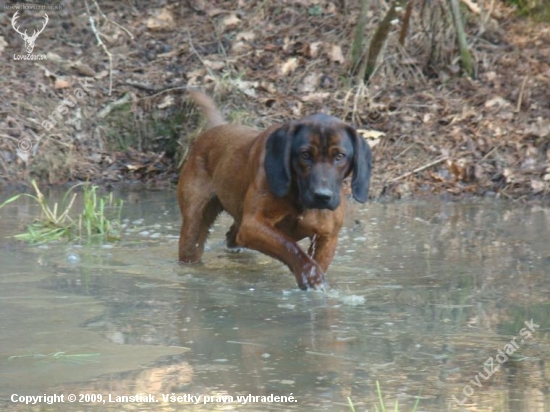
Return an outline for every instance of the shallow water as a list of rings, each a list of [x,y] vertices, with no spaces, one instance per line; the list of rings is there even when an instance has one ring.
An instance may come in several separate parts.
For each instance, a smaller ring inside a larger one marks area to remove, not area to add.
[[[70,245],[26,246],[7,237],[21,231],[38,211],[25,199],[0,210],[0,410],[69,410],[188,410],[185,395],[199,397],[194,410],[349,410],[348,396],[358,411],[380,409],[377,381],[388,411],[399,401],[399,411],[411,411],[419,394],[419,410],[549,411],[550,307],[550,208],[493,202],[461,203],[428,202],[356,205],[350,206],[336,256],[328,274],[330,289],[326,293],[298,291],[293,277],[282,264],[255,252],[228,253],[222,241],[231,220],[223,215],[214,226],[202,264],[184,266],[177,263],[177,242],[180,220],[174,194],[148,192],[119,195],[128,199],[123,213],[129,225],[121,242],[113,245]],[[12,395],[64,395],[64,403],[27,405],[10,401]],[[156,402],[108,402],[120,395],[151,395]],[[238,396],[267,396],[292,396],[289,403],[261,397],[236,400]],[[176,401],[164,400],[162,394],[183,397]],[[524,322],[533,320],[531,337]],[[77,402],[68,402],[68,394],[77,394]]]

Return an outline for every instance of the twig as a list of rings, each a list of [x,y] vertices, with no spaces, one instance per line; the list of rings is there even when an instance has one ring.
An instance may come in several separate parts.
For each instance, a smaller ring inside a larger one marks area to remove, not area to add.
[[[192,52],[197,56],[199,60],[203,65],[208,73],[212,78],[216,78],[215,74],[214,74],[206,64],[204,60],[195,48],[192,39],[191,33],[188,29],[188,35],[190,47]]]
[[[518,100],[516,108],[516,113],[520,112],[521,107],[522,103],[525,86],[528,79],[528,78],[526,75],[522,82],[518,98]]]
[[[105,52],[108,56],[109,60],[109,90],[108,95],[111,96],[112,92],[112,78],[113,70],[112,59],[112,55],[107,48],[101,39],[99,32],[95,26],[95,22],[91,14],[87,0],[84,1],[89,18],[90,25],[93,32],[98,42],[98,45],[102,47]]]
[[[186,86],[180,86],[160,88],[160,89],[147,85],[136,82],[132,80],[126,80],[126,84],[128,84],[137,88],[148,91],[154,93],[151,95],[142,97],[138,100],[148,99],[156,97],[162,94],[171,91],[182,90],[186,90],[190,87]]]
[[[416,145],[416,142],[414,142],[412,143],[404,149],[404,150],[394,157],[394,159],[396,159],[400,157],[406,153],[408,151],[414,146]]]
[[[419,172],[423,171],[448,159],[449,159],[449,156],[445,156],[445,157],[435,160],[429,163],[419,167],[398,177],[391,180],[390,179],[390,183],[392,183],[412,175]]]
[[[103,118],[107,116],[114,108],[125,104],[131,101],[131,96],[129,93],[125,93],[121,98],[116,101],[112,102],[111,102],[98,112],[98,117]]]
[[[156,97],[162,94],[170,91],[181,90],[187,90],[188,88],[188,86],[179,86],[177,87],[171,87],[165,88],[160,90],[154,94],[150,96],[146,96],[141,98],[142,99],[148,99]]]
[[[152,86],[145,84],[137,82],[131,79],[127,79],[126,82],[126,84],[128,84],[137,88],[140,89],[150,92],[155,93],[159,90],[158,89]]]
[[[484,18],[484,24],[488,24],[487,23],[491,17],[495,18],[495,19],[499,16],[494,15],[493,17],[494,12],[495,2],[495,0],[491,0],[491,2],[488,10],[485,17]]]
[[[481,11],[480,6],[470,0],[462,0],[462,1],[470,10],[472,12],[479,15]]]
[[[102,16],[105,20],[114,25],[118,27],[129,35],[132,40],[134,40],[134,37],[131,32],[124,27],[114,21],[109,19],[102,11],[99,6],[96,0],[93,0],[96,7],[98,11]]]
[[[479,164],[480,164],[488,158],[493,152],[499,148],[498,146],[495,146],[485,155],[476,163]]]

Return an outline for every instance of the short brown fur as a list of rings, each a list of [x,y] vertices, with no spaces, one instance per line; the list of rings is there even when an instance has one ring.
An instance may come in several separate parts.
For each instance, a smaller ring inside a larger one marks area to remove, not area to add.
[[[318,123],[316,116],[283,125],[275,125],[262,132],[246,126],[226,124],[210,97],[196,91],[191,94],[196,102],[203,110],[211,127],[199,136],[190,151],[188,159],[181,172],[177,190],[179,204],[183,220],[179,242],[179,260],[190,264],[201,259],[209,229],[220,212],[225,210],[233,217],[234,223],[227,234],[227,243],[229,247],[241,246],[260,251],[285,263],[295,276],[299,287],[303,289],[324,287],[325,273],[334,256],[339,230],[343,222],[345,205],[343,192],[337,194],[343,198],[334,209],[305,207],[297,191],[296,176],[303,167],[299,166],[291,172],[292,180],[288,192],[282,196],[275,195],[269,183],[265,163],[268,139],[290,125],[295,129],[306,125]],[[323,127],[330,130],[331,150],[333,146],[332,141],[345,138],[344,128],[350,128],[345,123],[329,119]],[[350,174],[354,164],[340,165],[341,171],[327,162],[326,169],[342,178]],[[313,240],[307,254],[296,242],[304,237]],[[319,140],[312,132],[306,140]],[[314,155],[315,159],[307,161],[318,163],[319,155]],[[315,195],[323,201],[324,192],[320,195]],[[338,190],[343,191],[339,183]],[[307,170],[314,170],[315,165]]]

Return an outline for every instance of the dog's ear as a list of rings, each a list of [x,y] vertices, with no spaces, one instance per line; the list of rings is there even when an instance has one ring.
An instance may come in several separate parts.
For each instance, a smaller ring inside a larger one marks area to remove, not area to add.
[[[359,203],[365,203],[368,197],[370,183],[372,164],[372,155],[370,147],[362,136],[359,135],[354,128],[348,126],[346,129],[353,143],[354,151],[353,166],[351,188],[352,186],[352,195]]]
[[[287,194],[290,188],[291,180],[291,157],[292,135],[292,129],[290,125],[286,124],[273,132],[267,139],[264,163],[264,167],[268,183],[271,190],[277,197],[282,197]]]

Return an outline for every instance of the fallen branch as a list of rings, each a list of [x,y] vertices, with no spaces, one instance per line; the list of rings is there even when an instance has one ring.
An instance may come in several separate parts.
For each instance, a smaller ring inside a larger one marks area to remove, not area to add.
[[[96,7],[98,11],[102,16],[105,20],[112,24],[116,26],[128,34],[133,41],[134,39],[134,37],[132,33],[124,27],[114,21],[110,19],[103,13],[98,4],[96,0],[93,0]]]
[[[417,168],[398,177],[391,180],[390,183],[393,183],[397,181],[405,178],[414,174],[425,170],[433,166],[443,162],[450,158],[448,157],[450,156],[445,156],[445,157],[438,159]]]
[[[518,98],[518,100],[515,112],[518,113],[520,112],[523,99],[523,96],[525,88],[526,83],[529,77],[525,76],[522,82]]]
[[[112,92],[112,78],[113,68],[112,59],[112,55],[107,48],[101,39],[100,34],[96,27],[95,22],[91,14],[87,0],[84,1],[85,4],[91,28],[98,42],[98,45],[103,48],[109,59],[109,90],[108,95],[111,96]],[[97,2],[96,5],[97,7]]]

